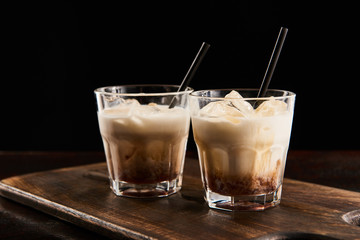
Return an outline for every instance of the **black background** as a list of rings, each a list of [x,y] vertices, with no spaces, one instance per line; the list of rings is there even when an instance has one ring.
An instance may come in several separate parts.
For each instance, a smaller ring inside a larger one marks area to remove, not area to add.
[[[194,89],[259,87],[281,25],[290,30],[269,88],[290,90],[297,94],[291,144],[291,149],[359,149],[358,111],[359,107],[359,17],[357,3],[317,1],[124,1],[111,2],[70,1],[26,1],[8,3],[2,6],[4,13],[2,26],[2,63],[1,126],[0,150],[103,150],[97,122],[95,101],[93,90],[98,87],[112,85],[148,83],[179,84],[204,40],[210,43],[211,47],[191,84]],[[192,139],[187,148],[196,149]]]

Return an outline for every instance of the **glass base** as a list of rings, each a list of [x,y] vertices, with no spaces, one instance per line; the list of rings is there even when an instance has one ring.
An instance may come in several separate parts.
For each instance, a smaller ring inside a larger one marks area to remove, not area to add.
[[[271,193],[266,194],[252,195],[230,196],[223,195],[207,190],[205,200],[207,201],[210,208],[223,210],[230,211],[262,211],[269,208],[276,206],[280,204],[282,189],[282,184],[277,189],[277,190]]]
[[[182,183],[182,179],[183,178],[179,177],[175,179],[170,181],[163,181],[158,183],[150,184],[135,184],[122,181],[114,180],[110,179],[110,187],[117,196],[121,196],[137,198],[165,197],[178,192],[181,188]]]

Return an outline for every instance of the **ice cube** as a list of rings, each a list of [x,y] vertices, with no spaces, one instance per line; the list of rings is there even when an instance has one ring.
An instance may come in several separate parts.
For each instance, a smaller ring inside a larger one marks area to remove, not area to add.
[[[225,96],[225,102],[227,102],[230,106],[235,108],[239,111],[246,117],[248,117],[252,115],[254,111],[254,110],[251,104],[243,99],[243,97],[236,91],[232,90],[230,93]]]
[[[124,99],[117,96],[113,96],[111,95],[109,96],[105,96],[104,99],[104,108],[113,108],[119,105],[124,103],[125,102]]]
[[[203,108],[200,110],[200,114],[203,116],[212,117],[221,117],[225,116],[240,117],[244,117],[244,115],[240,111],[233,107],[228,104],[227,102],[223,101],[219,101],[215,102],[212,102],[208,104]]]
[[[147,105],[139,105],[136,109],[134,113],[137,115],[144,117],[147,117],[154,114],[158,114],[162,112],[160,107],[156,104],[154,103],[150,103]]]
[[[228,98],[233,99],[231,98],[236,99],[238,98],[241,99],[244,98],[237,92],[238,91],[232,90],[230,93],[225,96],[225,99],[230,99]]]
[[[269,99],[271,100],[265,101],[262,103],[260,105],[255,111],[257,116],[273,116],[287,111],[287,104],[284,102],[279,100],[275,100],[273,97]]]
[[[148,104],[148,107],[152,108],[153,110],[157,112],[161,111],[160,107],[155,103],[152,102]]]
[[[116,117],[127,117],[131,115],[135,108],[136,108],[141,105],[140,104],[136,99],[129,99],[117,98],[112,101],[110,105],[109,103],[103,111],[103,113],[109,116]]]
[[[125,104],[127,106],[131,107],[135,107],[140,106],[140,103],[135,99],[128,99],[124,100],[123,104]]]
[[[130,116],[141,106],[139,102],[135,99],[125,99],[121,105],[119,107],[126,109],[127,109],[128,113],[127,115]]]

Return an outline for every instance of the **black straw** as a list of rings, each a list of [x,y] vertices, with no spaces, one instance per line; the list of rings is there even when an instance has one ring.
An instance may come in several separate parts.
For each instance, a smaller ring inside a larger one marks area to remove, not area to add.
[[[261,85],[258,93],[257,97],[265,97],[266,93],[267,90],[273,74],[276,67],[277,62],[283,46],[288,30],[289,29],[281,27],[279,34],[268,65]]]
[[[194,76],[203,59],[207,52],[210,46],[210,44],[203,42],[200,49],[197,54],[191,65],[182,82],[180,86],[177,91],[178,92],[183,91],[188,87],[190,82]],[[175,98],[174,96],[169,105],[169,108],[173,108],[175,105],[176,103]]]

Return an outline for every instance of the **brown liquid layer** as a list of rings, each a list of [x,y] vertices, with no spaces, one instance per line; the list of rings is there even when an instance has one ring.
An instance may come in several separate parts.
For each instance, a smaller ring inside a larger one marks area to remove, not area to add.
[[[245,195],[262,194],[269,193],[275,191],[278,185],[278,178],[274,176],[270,177],[245,176],[241,177],[223,176],[217,175],[209,175],[206,180],[207,180],[207,184],[210,190],[217,193],[224,195],[232,196],[241,195]]]
[[[178,170],[172,168],[168,169],[162,168],[155,168],[148,165],[143,165],[145,166],[140,166],[134,167],[124,170],[123,171],[119,173],[119,179],[120,181],[124,181],[129,183],[140,184],[151,184],[158,183],[164,181],[170,181],[176,178],[179,174]]]
[[[275,191],[280,183],[279,177],[281,173],[280,172],[280,167],[281,163],[280,158],[277,162],[276,168],[272,173],[265,176],[260,176],[248,174],[246,175],[233,175],[229,176],[217,171],[209,172],[205,174],[206,178],[206,183],[209,189],[214,192],[224,195],[234,196],[239,195],[244,195],[265,194],[270,193]]]

